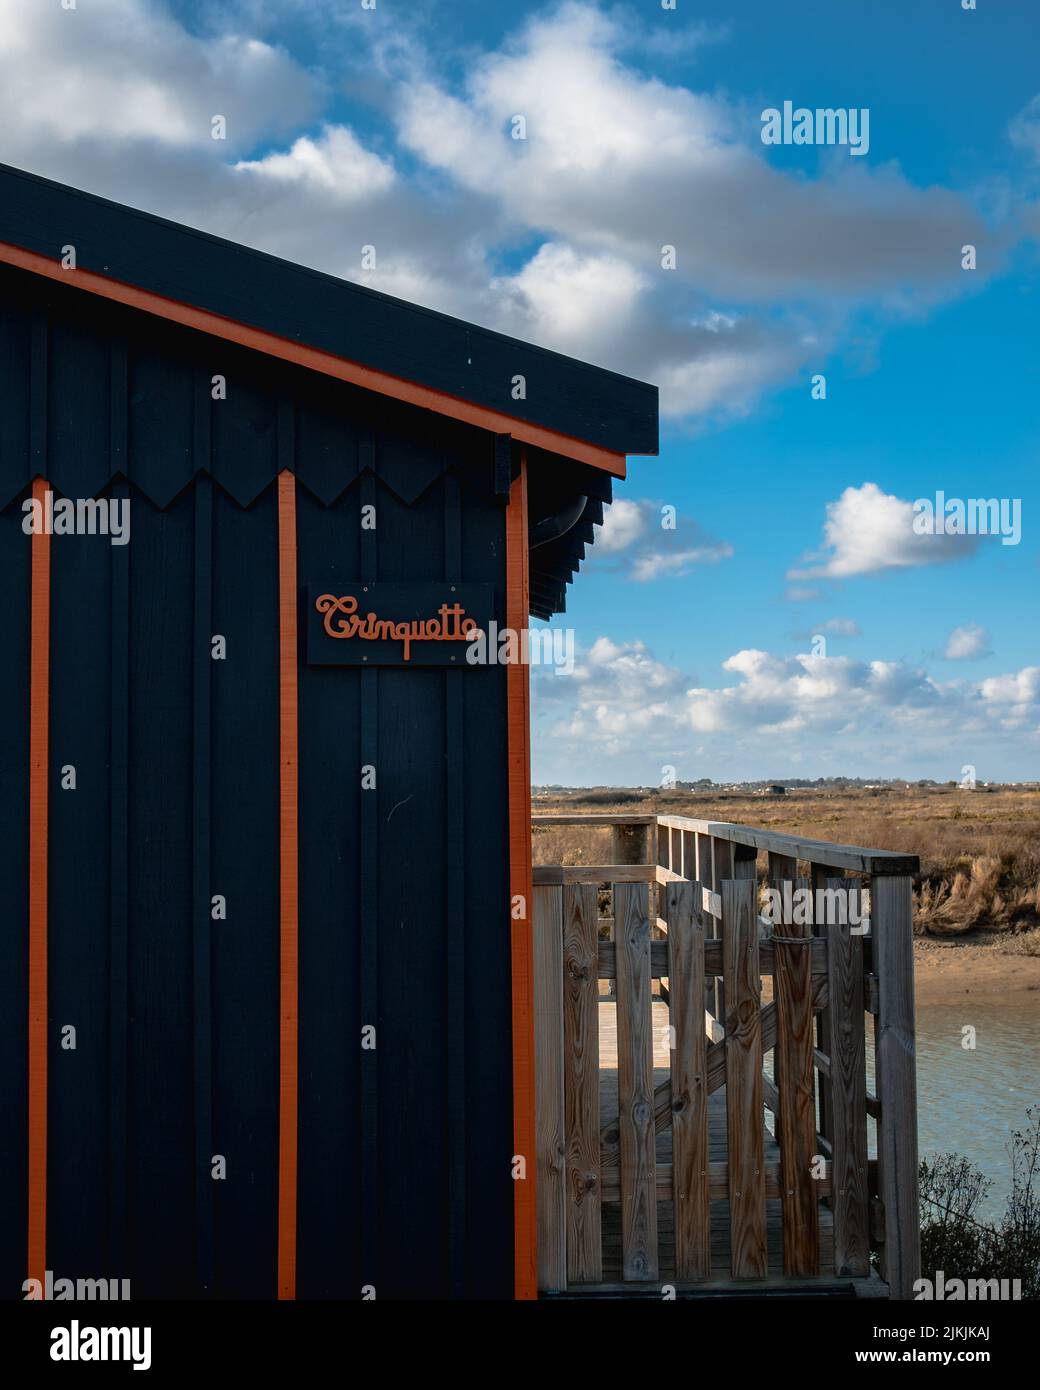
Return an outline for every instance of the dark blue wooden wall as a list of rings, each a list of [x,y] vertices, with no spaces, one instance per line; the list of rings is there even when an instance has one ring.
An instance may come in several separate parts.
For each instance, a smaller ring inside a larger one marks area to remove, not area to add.
[[[278,545],[275,475],[285,466],[297,474],[299,586],[343,580],[459,580],[491,584],[504,622],[504,506],[494,493],[491,437],[264,360],[216,341],[6,270],[0,276],[0,591],[4,595],[0,701],[0,1289],[16,1298],[26,1275],[27,823],[29,678],[29,543],[20,505],[36,472],[64,496],[129,496],[132,542],[121,548],[102,537],[53,537],[49,861],[50,1066],[47,1266],[59,1277],[129,1277],[133,1297],[274,1297],[276,1289],[279,992]],[[300,659],[299,1297],[354,1298],[370,1283],[381,1297],[510,1297],[512,1286],[512,1114],[504,668],[310,668]],[[377,530],[360,529],[362,503],[377,504]],[[362,1024],[376,1023],[376,1052],[361,1049]],[[228,400],[211,400],[212,375],[227,377]],[[226,896],[227,921],[211,920],[210,897]],[[227,1179],[211,1180],[210,1155],[226,1156]],[[361,790],[362,764],[377,767],[377,790]],[[211,660],[211,636],[227,638],[227,660]],[[76,791],[61,790],[61,767],[75,765]],[[61,1049],[61,1027],[76,1026],[76,1051]]]

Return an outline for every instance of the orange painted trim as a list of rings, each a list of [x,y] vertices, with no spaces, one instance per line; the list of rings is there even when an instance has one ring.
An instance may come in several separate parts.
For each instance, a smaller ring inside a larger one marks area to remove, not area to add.
[[[537,1298],[537,1232],[533,952],[531,911],[533,903],[530,780],[530,699],[529,668],[526,662],[514,662],[507,666],[507,738],[512,1008],[514,1154],[525,1158],[526,1178],[514,1181],[514,1297],[525,1300]],[[506,513],[506,626],[518,634],[527,628],[529,609],[527,462],[522,452],[520,474],[513,484]],[[512,916],[512,904],[522,899],[523,917]]]
[[[48,1073],[48,802],[50,638],[50,535],[41,530],[31,533],[29,835],[28,1044],[28,1209],[27,1276],[44,1284],[46,1269]],[[32,484],[32,498],[43,507],[48,483],[37,477]]]
[[[295,1299],[296,1290],[298,1095],[298,656],[297,633],[297,553],[295,477],[285,469],[278,475],[279,627],[280,747],[280,1023],[278,1241],[277,1273],[278,1299]]]
[[[432,411],[497,434],[509,433],[520,442],[575,459],[619,478],[626,477],[626,456],[565,434],[519,419],[505,412],[498,411],[303,344],[91,271],[63,269],[58,261],[4,242],[0,242],[0,261],[123,304],[424,409]]]

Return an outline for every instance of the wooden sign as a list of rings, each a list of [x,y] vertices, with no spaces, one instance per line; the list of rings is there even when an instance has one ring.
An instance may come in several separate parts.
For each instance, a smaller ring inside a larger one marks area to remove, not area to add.
[[[353,582],[307,588],[307,662],[312,665],[358,665],[467,666],[467,648],[494,617],[492,586],[479,584]]]

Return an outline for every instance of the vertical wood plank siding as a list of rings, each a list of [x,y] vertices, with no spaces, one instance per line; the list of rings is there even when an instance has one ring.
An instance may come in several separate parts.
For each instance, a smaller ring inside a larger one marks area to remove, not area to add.
[[[199,1287],[208,1294],[214,1286],[214,1183],[210,1175],[213,1153],[213,1068],[211,911],[211,767],[212,751],[211,658],[212,604],[213,495],[211,478],[199,477],[195,489],[195,560],[193,653],[193,961],[195,1164],[197,1183],[197,1222],[196,1253]],[[209,394],[203,381],[196,380],[196,458],[203,454],[208,464],[209,440],[208,420]]]
[[[101,536],[23,535],[24,481],[0,495],[0,577],[12,602],[0,688],[0,818],[0,911],[17,927],[0,938],[0,1176],[12,1198],[0,1210],[0,1276],[16,1291],[26,1276],[129,1278],[132,1298],[358,1298],[369,1284],[380,1298],[507,1298],[535,1293],[527,667],[357,669],[308,666],[298,630],[305,586],[358,580],[487,584],[498,623],[526,626],[526,523],[522,482],[507,507],[495,494],[491,435],[283,364],[276,372],[247,350],[0,268],[0,484],[33,459],[36,495],[127,500],[132,540],[122,547]],[[514,1184],[509,1156],[525,1152],[529,1178]],[[524,921],[507,917],[511,892],[525,897]],[[360,789],[363,764],[376,766],[377,790]],[[377,507],[376,529],[361,529],[364,503]],[[363,1025],[376,1025],[376,1048],[361,1050]],[[76,1050],[61,1047],[65,1025],[77,1027]],[[75,790],[61,787],[64,766],[76,767]],[[513,1064],[525,1090],[514,1114]],[[211,396],[215,375],[227,381],[226,399]]]

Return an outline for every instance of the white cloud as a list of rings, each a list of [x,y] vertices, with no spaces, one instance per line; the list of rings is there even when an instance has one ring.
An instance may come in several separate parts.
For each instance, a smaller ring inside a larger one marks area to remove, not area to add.
[[[601,555],[613,553],[626,549],[645,532],[647,523],[646,508],[632,499],[618,498],[605,510],[604,519],[596,537],[596,553]]]
[[[697,565],[714,564],[733,556],[733,548],[729,543],[721,542],[711,545],[701,546],[669,553],[646,553],[637,558],[632,568],[631,577],[638,582],[645,582],[666,576],[679,577],[687,573]]]
[[[648,499],[620,499],[608,507],[589,564],[601,565],[603,561],[628,578],[641,583],[667,577],[678,578],[700,565],[715,564],[731,557],[734,552],[730,543],[709,538],[696,521]],[[666,519],[675,525],[664,525]]]
[[[564,749],[576,769],[604,754],[630,770],[645,765],[644,778],[663,761],[687,770],[684,775],[702,776],[704,764],[694,753],[720,759],[727,768],[743,757],[747,776],[769,775],[765,769],[813,762],[851,773],[889,768],[891,775],[954,775],[964,762],[1009,768],[1007,775],[1021,775],[1022,740],[1040,747],[1040,667],[1031,667],[978,682],[939,681],[922,668],[895,661],[776,654],[757,649],[740,649],[723,662],[722,671],[734,679],[717,686],[693,685],[679,669],[658,661],[642,642],[619,643],[601,636],[576,666],[573,683],[558,683],[554,695],[574,701],[568,715],[555,721],[549,733],[556,746],[546,756],[560,760]]]
[[[659,266],[662,243],[678,249],[677,277],[742,301],[807,294],[819,298],[928,283],[956,293],[958,270],[946,251],[956,241],[992,241],[980,216],[966,201],[942,188],[916,189],[891,165],[868,171],[837,162],[811,180],[775,168],[762,151],[759,118],[715,94],[700,93],[647,76],[621,61],[632,26],[589,6],[570,3],[530,21],[513,41],[474,60],[462,96],[429,80],[401,95],[400,138],[423,159],[472,189],[494,190],[512,216],[552,230],[553,235],[622,252],[644,267]],[[521,113],[527,122],[526,140],[511,139],[511,120]]]
[[[983,628],[973,623],[952,629],[945,647],[944,655],[947,660],[968,660],[980,658],[991,654],[991,641],[989,633]]]
[[[310,191],[331,196],[339,202],[349,203],[389,189],[395,180],[394,168],[390,163],[364,148],[352,132],[343,126],[325,126],[318,140],[303,136],[295,141],[288,153],[271,153],[258,160],[237,162],[236,170],[305,192]]]
[[[492,51],[467,53],[464,79],[442,80],[418,9],[387,24],[359,11],[249,0],[204,9],[209,32],[193,33],[156,0],[90,0],[71,12],[41,0],[0,0],[0,159],[657,383],[665,416],[746,414],[766,392],[791,383],[843,345],[857,315],[899,316],[965,290],[966,282],[948,248],[968,240],[985,249],[984,266],[998,266],[1003,246],[969,199],[944,188],[917,188],[894,167],[857,168],[823,159],[815,176],[790,173],[769,162],[758,138],[758,117],[725,96],[649,76],[629,61],[661,38],[654,26],[589,4],[564,3],[521,26]],[[371,99],[376,124],[371,135],[328,118],[332,74],[359,100]],[[306,63],[258,35],[289,16],[281,31],[310,55]],[[210,139],[211,116],[227,116],[228,141]],[[362,269],[360,247],[376,246],[377,268]],[[697,43],[719,40],[721,29],[691,28]],[[527,140],[509,137],[513,116],[527,120]],[[665,244],[676,247],[677,269],[661,269]]]
[[[515,276],[492,279],[491,296],[498,301],[498,311],[514,333],[555,344],[556,349],[573,353],[586,351],[590,339],[607,342],[623,334],[635,313],[646,284],[645,276],[624,260],[611,254],[580,255],[573,247],[547,241]]]
[[[1003,727],[1013,730],[1023,729],[1035,735],[1037,720],[1037,711],[1040,704],[1040,666],[1025,667],[1019,672],[992,677],[982,681],[979,687],[980,696],[988,711]]]
[[[965,556],[974,550],[977,538],[966,536],[916,534],[913,529],[913,506],[911,502],[884,492],[872,481],[857,487],[848,486],[837,500],[827,503],[822,550],[810,558],[808,567],[789,570],[788,579],[802,580],[821,577],[842,579],[892,568],[904,568],[951,561]]]
[[[160,6],[140,0],[90,0],[71,10],[37,0],[0,0],[0,62],[3,72],[0,102],[5,147],[32,149],[46,142],[69,146],[85,140],[103,140],[115,148],[146,140],[173,147],[191,147],[211,155],[247,146],[262,135],[280,131],[311,116],[322,85],[285,53],[255,38],[231,32],[204,40],[190,34]],[[222,114],[227,119],[227,145],[211,139],[211,117]]]

